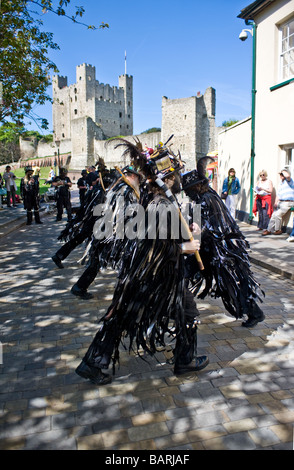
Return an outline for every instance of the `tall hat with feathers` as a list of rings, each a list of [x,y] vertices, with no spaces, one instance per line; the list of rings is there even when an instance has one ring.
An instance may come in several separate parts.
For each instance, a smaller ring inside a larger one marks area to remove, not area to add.
[[[155,180],[158,179],[163,179],[174,172],[183,169],[183,163],[180,154],[177,157],[167,145],[173,137],[172,135],[165,144],[160,143],[155,150],[148,148],[144,150],[142,145],[138,138],[134,138],[135,144],[132,143],[124,139],[116,139],[120,141],[115,147],[116,148],[123,146],[125,149],[122,155],[123,157],[128,156],[133,167],[138,171],[142,172],[147,178]]]
[[[185,173],[182,176],[182,186],[184,190],[185,190],[199,183],[204,183],[209,181],[207,177],[206,176],[206,170],[207,164],[214,160],[211,156],[206,156],[199,159],[196,166],[196,169],[193,170]]]

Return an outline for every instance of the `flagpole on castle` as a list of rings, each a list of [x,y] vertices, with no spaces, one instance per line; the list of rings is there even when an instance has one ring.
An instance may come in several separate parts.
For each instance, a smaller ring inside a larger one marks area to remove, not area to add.
[[[126,50],[125,52],[125,76],[127,74],[127,70],[126,57]]]

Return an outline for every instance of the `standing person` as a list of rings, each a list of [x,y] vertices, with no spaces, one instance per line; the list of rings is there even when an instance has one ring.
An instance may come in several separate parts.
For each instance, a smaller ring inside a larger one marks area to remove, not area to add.
[[[94,281],[100,269],[106,267],[108,263],[115,265],[120,258],[126,242],[124,238],[118,240],[114,236],[101,240],[93,235],[88,252],[88,262],[85,270],[78,280],[71,289],[71,293],[84,299],[93,297],[87,290]],[[105,208],[104,212],[116,214],[123,212],[125,214],[127,208],[134,204],[138,203],[138,199],[140,196],[140,185],[141,175],[131,166],[127,166],[121,170],[123,177],[119,178],[116,183],[107,192],[105,203]],[[104,185],[108,184],[105,177],[103,177]],[[123,202],[123,210],[118,206]],[[99,218],[95,224],[99,225]],[[113,184],[116,178],[111,182]],[[101,218],[102,223],[103,225],[103,218]]]
[[[21,196],[23,200],[24,204],[24,208],[26,209],[27,213],[27,221],[26,225],[31,225],[33,218],[33,212],[34,210],[35,224],[42,224],[39,213],[39,187],[38,176],[33,176],[33,171],[31,167],[27,167],[25,170],[25,177],[21,179],[20,190]]]
[[[274,211],[267,227],[265,231],[260,235],[265,236],[272,234],[277,235],[282,235],[282,220],[285,215],[289,212],[294,205],[294,182],[288,169],[283,169],[280,173],[280,183],[278,188],[277,195],[274,206]]]
[[[3,178],[5,182],[5,185],[7,193],[7,207],[11,207],[11,199],[12,197],[13,207],[16,207],[16,200],[15,196],[16,192],[16,185],[15,181],[16,177],[12,171],[11,173],[11,168],[8,164],[8,166],[6,166],[6,170],[3,174]]]
[[[65,208],[67,212],[67,220],[70,221],[72,217],[71,200],[70,190],[72,183],[70,179],[67,175],[68,172],[66,168],[59,168],[59,176],[56,176],[53,180],[51,184],[57,188],[56,192],[57,210],[57,216],[56,221],[62,221],[63,208]]]
[[[88,167],[88,173],[86,178],[86,182],[90,189],[99,181],[99,176],[96,170],[95,166],[92,166]]]
[[[52,181],[54,179],[55,175],[55,173],[53,168],[52,166],[49,172],[48,179],[48,181]]]
[[[87,190],[88,186],[87,185],[87,170],[82,170],[81,174],[81,178],[79,178],[77,182],[77,186],[79,190],[79,194],[80,204],[81,207],[84,207],[85,199],[85,194]]]
[[[0,208],[2,211],[3,207],[3,195],[7,193],[6,192],[3,188],[2,185],[3,187],[3,179],[1,173],[0,175]]]
[[[264,315],[257,303],[262,292],[251,271],[248,253],[249,245],[229,211],[217,193],[209,186],[209,182],[206,176],[206,165],[211,157],[202,157],[197,164],[197,169],[182,175],[182,186],[187,196],[201,208],[201,242],[200,255],[205,269],[200,272],[194,258],[190,256],[186,260],[187,277],[191,283],[191,289],[196,295],[204,283],[205,287],[198,297],[203,299],[209,294],[213,297],[220,297],[227,311],[238,320],[247,315],[248,319],[242,322],[242,326],[249,328],[264,320]]]
[[[267,229],[271,216],[273,212],[272,201],[272,197],[273,185],[272,181],[268,179],[268,175],[266,171],[262,170],[259,174],[259,179],[257,185],[254,190],[256,194],[253,207],[253,212],[255,216],[258,211],[258,224],[257,226],[259,231]]]
[[[224,180],[222,191],[227,196],[225,200],[225,203],[233,218],[235,219],[236,211],[236,197],[239,192],[241,188],[239,180],[236,176],[236,172],[235,172],[234,168],[231,168],[228,173],[228,177]]]
[[[209,362],[207,356],[196,357],[197,321],[198,313],[195,302],[191,305],[185,286],[183,253],[194,253],[199,247],[199,241],[185,241],[172,237],[172,225],[167,214],[175,210],[178,218],[178,211],[170,198],[180,191],[180,179],[177,172],[179,168],[174,160],[170,159],[168,151],[164,147],[161,152],[157,152],[144,169],[149,180],[153,197],[146,210],[146,221],[149,212],[155,215],[155,230],[152,230],[154,238],[141,237],[131,241],[123,260],[112,302],[101,322],[101,326],[91,344],[82,361],[76,370],[77,374],[97,385],[103,385],[111,382],[111,377],[101,371],[107,369],[112,361],[114,365],[119,358],[119,346],[126,336],[130,338],[129,350],[141,348],[152,356],[157,352],[157,345],[164,345],[164,335],[169,329],[169,323],[172,318],[175,325],[176,344],[174,352],[175,363],[174,370],[175,375],[203,369]],[[160,237],[161,215],[165,216],[166,226],[166,238]],[[125,143],[132,156],[136,149],[130,143]],[[142,158],[146,161],[138,148],[138,159]]]

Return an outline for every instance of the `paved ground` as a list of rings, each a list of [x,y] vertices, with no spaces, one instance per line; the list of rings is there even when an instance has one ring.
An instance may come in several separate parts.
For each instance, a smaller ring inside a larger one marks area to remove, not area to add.
[[[84,269],[77,263],[83,251],[80,247],[65,262],[65,270],[58,270],[51,260],[57,246],[56,237],[66,222],[55,224],[53,215],[43,216],[44,225],[21,226],[7,234],[7,223],[0,224],[1,277],[0,311],[3,363],[0,367],[0,449],[23,450],[93,449],[118,450],[218,450],[293,449],[294,397],[294,329],[293,256],[294,244],[285,243],[286,236],[261,238],[253,226],[239,224],[251,243],[252,267],[266,294],[263,306],[266,320],[250,331],[225,313],[221,301],[209,298],[197,303],[203,320],[199,330],[199,353],[209,354],[210,366],[201,372],[176,378],[168,362],[170,351],[159,353],[156,359],[141,359],[122,350],[121,365],[111,385],[98,388],[78,377],[74,371],[88,347],[97,329],[97,322],[110,302],[116,275],[110,270],[99,275],[90,290],[96,296],[91,301],[82,301],[72,296],[69,290]]]

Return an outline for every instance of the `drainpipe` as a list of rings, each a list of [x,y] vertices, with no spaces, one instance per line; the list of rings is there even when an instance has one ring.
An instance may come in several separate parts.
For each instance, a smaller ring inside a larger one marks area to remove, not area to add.
[[[253,208],[254,190],[253,192],[254,184],[254,175],[255,153],[255,125],[256,103],[256,91],[257,93],[256,86],[256,31],[257,27],[254,21],[245,20],[245,23],[252,26],[253,47],[252,60],[252,92],[251,115],[251,162],[250,169],[251,167],[250,174],[250,203],[249,222],[251,223],[254,217],[252,212]]]

